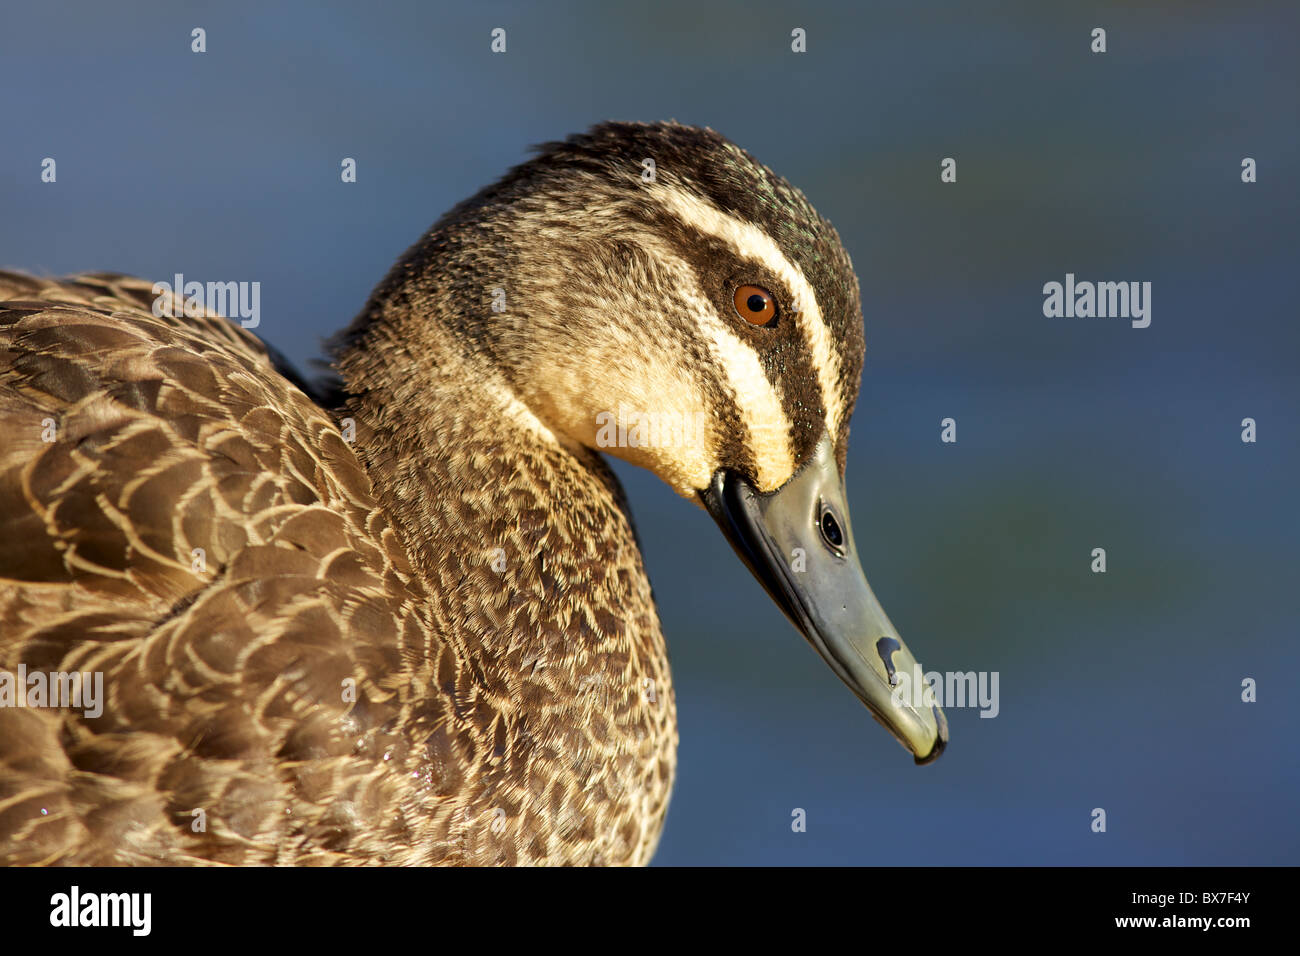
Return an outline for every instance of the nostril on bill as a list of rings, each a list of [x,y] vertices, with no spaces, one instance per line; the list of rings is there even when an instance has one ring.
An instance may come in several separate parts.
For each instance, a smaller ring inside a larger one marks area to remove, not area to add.
[[[892,655],[901,649],[901,644],[896,638],[885,636],[878,639],[876,646],[877,651],[887,671],[890,686],[894,686],[898,683],[895,671],[895,666],[892,660]]]

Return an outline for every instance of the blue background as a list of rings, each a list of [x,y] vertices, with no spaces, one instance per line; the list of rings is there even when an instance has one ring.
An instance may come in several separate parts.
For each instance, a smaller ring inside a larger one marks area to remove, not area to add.
[[[1298,15],[1294,3],[960,3],[814,4],[688,2],[651,5],[482,3],[461,9],[418,3],[296,5],[10,4],[0,27],[0,265],[51,274],[90,270],[261,281],[263,337],[301,364],[354,315],[395,258],[445,210],[526,157],[526,147],[610,119],[673,119],[717,128],[802,188],[839,229],[861,278],[869,350],[847,471],[857,539],[877,595],[927,670],[1000,672],[1001,715],[949,709],[953,742],[937,764],[918,769],[785,622],[707,519],[647,474],[619,465],[635,511],[672,656],[681,720],[680,772],[657,863],[1024,864],[1300,864],[1296,617],[1300,393]],[[1121,319],[1045,319],[1041,287],[1070,271],[1081,279],[1152,281],[1152,326],[1137,330]],[[939,160],[958,159],[958,183],[939,183]],[[939,420],[958,420],[958,444],[939,443]],[[343,156],[359,160],[359,182],[339,183]],[[1107,28],[1109,53],[1089,52],[1092,27]],[[489,31],[507,28],[508,53],[489,53]],[[208,53],[190,53],[191,27],[207,29]],[[1258,160],[1259,183],[1240,182],[1242,157]],[[58,184],[39,182],[44,156],[57,158]],[[1240,420],[1257,419],[1259,443],[1241,443]],[[1089,572],[1093,547],[1107,549],[1108,573]],[[789,52],[794,26],[807,29],[808,53]],[[1258,680],[1258,703],[1240,702],[1242,678]],[[1107,810],[1107,833],[1090,832],[1092,808]],[[807,833],[791,832],[792,809],[807,810]]]

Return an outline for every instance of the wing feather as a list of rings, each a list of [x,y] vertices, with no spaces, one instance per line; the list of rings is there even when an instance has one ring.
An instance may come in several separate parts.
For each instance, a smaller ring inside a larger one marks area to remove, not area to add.
[[[423,595],[395,535],[374,501],[366,472],[327,414],[279,371],[264,345],[219,315],[177,318],[153,316],[151,283],[98,273],[56,281],[0,272],[0,672],[101,672],[106,700],[98,718],[74,709],[0,707],[0,863],[275,862],[302,844],[327,848],[356,838],[356,801],[379,800],[392,784],[368,762],[347,758],[387,744],[385,725],[394,715],[393,692],[379,688],[377,675],[390,670],[400,630],[427,632]],[[354,702],[342,692],[349,678],[359,684]]]

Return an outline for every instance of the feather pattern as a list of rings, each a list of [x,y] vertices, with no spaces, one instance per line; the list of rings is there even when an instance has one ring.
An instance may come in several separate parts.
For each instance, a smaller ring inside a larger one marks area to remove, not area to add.
[[[573,467],[535,475],[590,501],[583,542],[561,541],[539,486],[498,459],[478,459],[456,481],[479,488],[481,501],[443,495],[443,552],[428,576],[414,575],[403,542],[373,496],[370,478],[332,419],[274,370],[263,346],[221,317],[155,318],[150,283],[102,274],[56,282],[4,273],[0,281],[0,414],[6,440],[0,453],[0,622],[0,667],[11,672],[103,672],[107,697],[100,718],[49,708],[0,708],[0,855],[7,864],[642,862],[652,848],[673,768],[672,692],[649,589],[610,475],[593,480]],[[557,588],[579,567],[600,568],[603,600],[544,613],[528,589]],[[452,544],[452,528],[468,531],[493,498],[510,500],[523,520],[508,529],[504,518],[477,543]],[[641,746],[610,746],[609,721],[635,723]],[[651,638],[635,647],[626,637],[636,627]],[[506,572],[490,569],[500,547]],[[431,595],[428,579],[450,585]],[[56,440],[41,440],[51,418]]]
[[[157,316],[152,283],[104,273],[49,280],[0,271],[0,705],[5,675],[84,675],[103,681],[102,714],[67,706],[0,706],[0,864],[632,864],[648,862],[659,839],[675,769],[677,722],[665,644],[623,491],[592,442],[594,412],[638,405],[706,415],[708,439],[691,448],[614,449],[692,498],[720,468],[756,475],[764,488],[785,482],[829,428],[841,467],[863,350],[857,283],[837,235],[797,191],[714,132],[669,124],[605,124],[543,152],[449,213],[400,260],[335,347],[337,388],[325,399],[249,332],[215,314]],[[766,286],[789,315],[772,330],[755,330],[733,313],[732,289],[750,280]],[[649,189],[638,175],[644,155],[658,156],[661,179]],[[486,304],[500,292],[510,306],[499,314]]]

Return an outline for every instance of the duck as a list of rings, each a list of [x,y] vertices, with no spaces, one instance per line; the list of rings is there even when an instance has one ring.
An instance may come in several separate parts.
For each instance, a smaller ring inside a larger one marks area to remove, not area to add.
[[[715,130],[673,123],[608,122],[538,148],[532,157],[445,214],[395,264],[354,320],[329,343],[332,373],[310,381],[242,324],[149,280],[102,272],[55,278],[0,272],[0,863],[16,865],[646,865],[658,847],[676,770],[676,700],[664,637],[626,496],[606,456],[647,469],[709,517],[794,627],[918,764],[935,760],[949,739],[942,709],[894,695],[897,676],[919,666],[869,587],[854,540],[844,479],[848,437],[865,355],[859,284],[840,237],[800,191]]]

